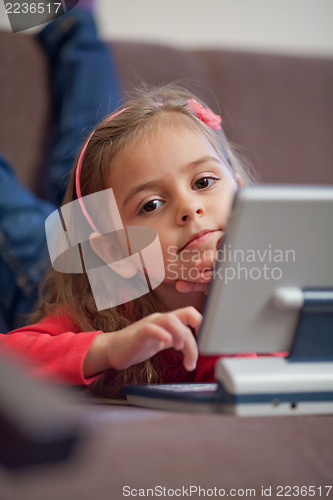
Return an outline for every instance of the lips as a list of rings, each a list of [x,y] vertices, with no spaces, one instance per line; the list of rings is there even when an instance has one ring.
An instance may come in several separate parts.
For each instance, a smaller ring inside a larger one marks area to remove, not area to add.
[[[185,249],[192,248],[199,245],[208,239],[212,234],[216,232],[216,230],[204,230],[194,234],[188,241],[180,250],[181,251]]]

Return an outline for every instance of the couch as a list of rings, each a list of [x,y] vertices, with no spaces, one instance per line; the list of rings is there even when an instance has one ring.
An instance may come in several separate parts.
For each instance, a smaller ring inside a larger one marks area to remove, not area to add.
[[[14,475],[0,467],[1,500],[59,500],[121,499],[130,494],[152,496],[152,488],[161,487],[176,495],[184,488],[184,497],[201,498],[205,495],[215,497],[223,494],[237,498],[254,495],[258,498],[296,495],[298,491],[318,499],[332,494],[333,446],[333,416],[304,416],[239,418],[223,415],[202,415],[138,409],[122,405],[90,404],[80,411],[89,428],[89,439],[83,442],[72,459],[67,462],[35,468]],[[333,60],[210,49],[185,50],[154,44],[114,41],[109,43],[114,52],[121,80],[125,89],[140,85],[142,81],[157,84],[177,80],[189,85],[215,110],[221,109],[226,135],[238,146],[240,152],[259,174],[264,183],[300,183],[333,184]],[[21,181],[38,193],[40,176],[50,120],[50,98],[47,62],[32,35],[0,32],[0,148],[12,162]],[[190,486],[202,489],[201,493],[190,490]]]
[[[122,85],[127,90],[144,82],[157,85],[171,81],[178,81],[190,87],[215,110],[220,110],[226,134],[263,183],[333,184],[333,59],[316,58],[233,51],[211,48],[186,50],[155,44],[120,41],[110,41]],[[40,176],[50,120],[50,92],[47,62],[33,35],[0,32],[0,148],[12,163],[21,181],[38,193]]]

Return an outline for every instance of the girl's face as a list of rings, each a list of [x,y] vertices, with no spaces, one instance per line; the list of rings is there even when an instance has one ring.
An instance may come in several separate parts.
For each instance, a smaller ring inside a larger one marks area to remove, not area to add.
[[[218,243],[224,232],[237,184],[226,165],[225,160],[220,158],[213,147],[204,135],[188,128],[177,127],[173,128],[166,126],[163,130],[154,132],[144,140],[129,147],[112,161],[109,185],[113,190],[124,226],[148,226],[154,228],[158,233],[165,263],[165,284],[174,285],[177,280],[187,279],[191,281],[196,281],[194,261],[198,259],[216,255]]]

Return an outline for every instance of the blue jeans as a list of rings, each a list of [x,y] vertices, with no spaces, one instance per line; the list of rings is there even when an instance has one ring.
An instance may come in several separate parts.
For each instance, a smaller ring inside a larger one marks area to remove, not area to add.
[[[118,106],[121,101],[121,93],[109,48],[99,39],[91,12],[81,9],[74,9],[53,21],[42,30],[38,37],[49,59],[53,89],[54,117],[53,133],[50,138],[48,158],[45,159],[47,176],[44,181],[47,201],[38,198],[19,183],[9,164],[0,155],[0,331],[4,333],[20,325],[25,315],[33,310],[36,305],[39,284],[45,272],[50,265],[45,235],[45,219],[61,203],[74,161],[81,144],[100,120]]]

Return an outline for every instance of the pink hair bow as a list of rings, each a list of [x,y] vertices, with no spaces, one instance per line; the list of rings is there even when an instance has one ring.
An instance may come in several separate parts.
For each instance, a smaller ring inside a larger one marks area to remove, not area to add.
[[[191,109],[202,122],[212,129],[221,130],[221,124],[222,120],[220,116],[216,114],[210,109],[203,106],[195,99],[192,98],[187,100],[187,103]]]

